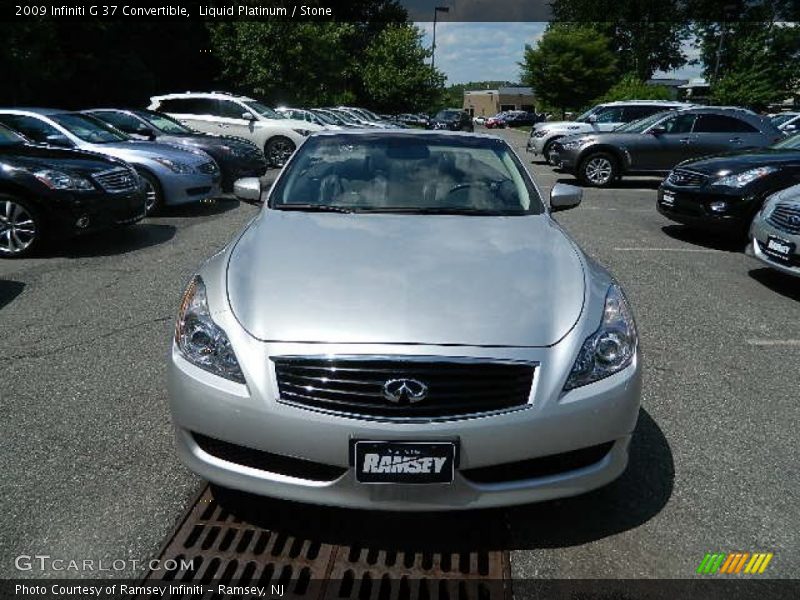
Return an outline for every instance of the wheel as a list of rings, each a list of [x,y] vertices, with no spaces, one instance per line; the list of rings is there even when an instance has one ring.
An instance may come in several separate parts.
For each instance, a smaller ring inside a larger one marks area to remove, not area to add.
[[[547,165],[555,166],[550,156],[552,151],[554,142],[559,138],[555,138],[547,141],[542,150],[542,155]]]
[[[265,155],[270,164],[275,167],[283,167],[295,150],[297,148],[292,140],[283,136],[275,136],[267,141],[265,148]]]
[[[610,154],[600,152],[591,154],[581,161],[577,174],[580,181],[586,185],[597,187],[607,187],[613,183],[619,176],[619,172],[616,159]]]
[[[155,214],[163,208],[164,204],[163,192],[160,183],[156,177],[147,171],[139,170],[138,172],[143,181],[146,196],[145,203],[145,215],[148,216]]]
[[[37,249],[42,243],[42,234],[41,221],[36,210],[30,202],[15,196],[0,194],[0,257],[7,258],[19,258],[29,255]]]

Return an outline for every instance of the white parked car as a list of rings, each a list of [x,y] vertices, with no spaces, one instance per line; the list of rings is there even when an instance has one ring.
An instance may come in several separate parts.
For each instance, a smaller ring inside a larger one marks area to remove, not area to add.
[[[527,150],[535,155],[540,155],[551,165],[550,155],[553,142],[562,137],[577,134],[610,131],[621,125],[667,110],[691,107],[687,103],[667,101],[645,100],[630,100],[606,103],[597,105],[581,115],[573,121],[557,121],[540,123],[534,126],[531,132],[527,146]]]
[[[238,136],[254,143],[263,150],[268,161],[272,166],[282,167],[295,150],[309,134],[324,129],[319,125],[305,121],[285,118],[274,110],[251,98],[220,92],[203,93],[187,92],[152,97],[149,109],[165,113],[177,119],[184,124],[199,131],[214,134]]]
[[[310,110],[287,107],[277,107],[275,110],[285,118],[303,121],[316,124],[322,127],[323,129],[336,131],[346,129],[342,126],[336,124],[332,121],[329,123],[319,116]]]

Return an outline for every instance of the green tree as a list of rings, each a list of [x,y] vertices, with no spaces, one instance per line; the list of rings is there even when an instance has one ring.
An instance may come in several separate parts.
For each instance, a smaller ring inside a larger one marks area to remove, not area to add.
[[[610,88],[602,97],[598,98],[597,102],[605,102],[640,99],[645,100],[668,100],[672,98],[669,89],[664,86],[658,85],[650,85],[639,79],[633,74],[628,74]]]
[[[624,0],[552,0],[553,15],[558,21],[579,23],[597,30],[609,39],[610,47],[618,59],[618,64],[625,65],[625,70],[634,73],[639,80],[647,80],[657,71],[669,71],[682,66],[688,62],[681,47],[689,35],[688,19],[681,19],[682,7],[686,4],[686,0]]]
[[[608,38],[591,28],[564,24],[550,24],[536,47],[526,45],[523,60],[520,64],[523,83],[531,86],[543,105],[559,109],[563,113],[568,109],[577,110],[607,91],[617,72],[614,54],[610,51]]]

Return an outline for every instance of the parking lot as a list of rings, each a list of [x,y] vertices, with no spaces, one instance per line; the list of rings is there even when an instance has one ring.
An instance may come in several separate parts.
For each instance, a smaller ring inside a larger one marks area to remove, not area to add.
[[[339,511],[346,535],[392,545],[391,534],[404,531],[454,545],[465,532],[494,549],[510,550],[513,577],[690,578],[706,552],[774,552],[768,576],[791,577],[800,558],[796,429],[800,379],[800,282],[763,268],[742,253],[743,242],[696,233],[672,224],[654,210],[657,179],[629,178],[616,189],[586,189],[582,206],[556,217],[591,256],[612,270],[625,287],[635,309],[646,361],[643,405],[627,473],[610,486],[578,498],[504,510],[449,514],[419,527],[421,516],[381,516],[382,533],[354,513]],[[0,262],[0,328],[3,366],[0,399],[5,428],[0,444],[6,508],[0,521],[0,577],[36,576],[16,571],[13,558],[20,554],[45,554],[67,558],[147,560],[154,554],[202,482],[180,465],[173,450],[164,379],[167,351],[180,293],[199,262],[219,250],[258,210],[253,206],[228,199],[171,210],[125,231],[106,233],[66,244],[49,256]],[[556,181],[575,182],[537,161],[530,168],[545,195]],[[326,509],[285,505],[281,511],[289,529]],[[502,131],[525,158],[523,132]]]

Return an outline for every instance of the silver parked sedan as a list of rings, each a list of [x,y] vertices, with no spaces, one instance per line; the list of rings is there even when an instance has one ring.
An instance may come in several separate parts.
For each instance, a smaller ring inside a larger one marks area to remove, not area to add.
[[[769,196],[761,209],[756,215],[750,228],[750,243],[746,249],[747,254],[774,269],[790,275],[800,277],[800,185],[796,185]]]
[[[314,134],[294,155],[267,194],[262,212],[222,251],[208,260],[191,280],[181,302],[169,364],[169,388],[179,454],[187,466],[213,483],[265,495],[312,503],[387,510],[463,509],[533,502],[582,493],[612,481],[624,471],[640,404],[641,371],[636,328],[626,297],[610,273],[587,257],[551,217],[550,213],[579,205],[580,189],[556,184],[547,207],[522,163],[505,141],[492,137],[463,133],[365,130]],[[257,180],[239,180],[237,194],[252,201],[262,194]]]

